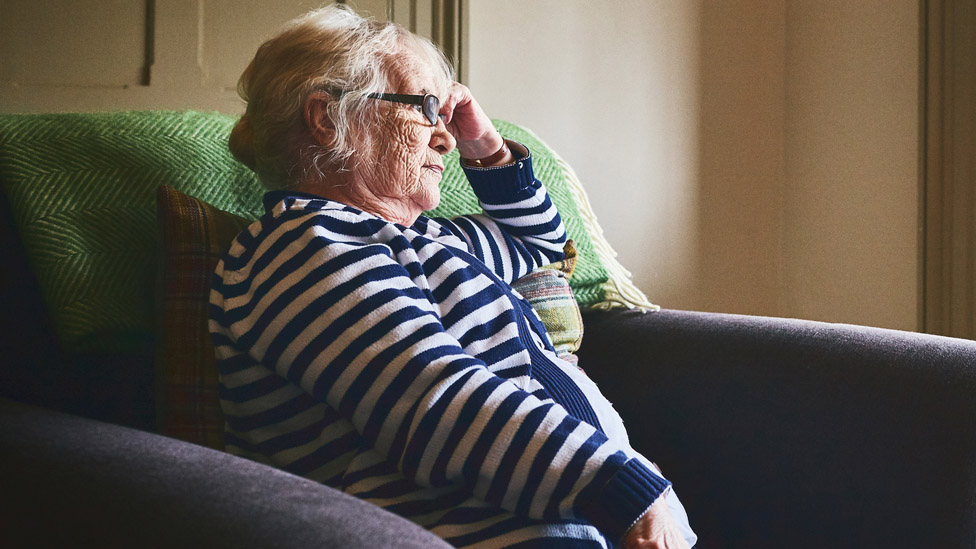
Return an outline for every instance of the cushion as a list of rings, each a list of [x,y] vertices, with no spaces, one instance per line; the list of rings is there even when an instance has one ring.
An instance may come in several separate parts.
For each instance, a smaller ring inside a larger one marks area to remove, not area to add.
[[[566,258],[559,262],[536,269],[513,283],[512,287],[530,303],[546,327],[559,357],[574,364],[578,363],[575,354],[581,344],[584,328],[580,310],[569,283],[569,278],[573,274],[577,255],[573,241],[569,240],[564,248]]]
[[[164,184],[157,191],[157,213],[159,236],[156,306],[156,403],[157,433],[222,450],[223,419],[218,399],[218,374],[213,346],[209,336],[207,307],[213,273],[219,260],[237,234],[250,223],[248,219],[219,209]]]

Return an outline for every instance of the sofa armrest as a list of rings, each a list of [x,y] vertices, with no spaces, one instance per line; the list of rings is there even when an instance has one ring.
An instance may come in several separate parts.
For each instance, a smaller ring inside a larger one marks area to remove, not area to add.
[[[887,330],[793,320],[664,310],[646,314],[631,311],[587,314],[580,363],[626,420],[633,446],[660,464],[684,502],[704,547],[976,547],[976,342]]]
[[[449,546],[440,539],[410,522],[377,507],[317,483],[248,460],[162,436],[0,399],[0,484],[6,504],[0,516],[0,541],[10,547],[337,547],[413,547],[421,549]]]

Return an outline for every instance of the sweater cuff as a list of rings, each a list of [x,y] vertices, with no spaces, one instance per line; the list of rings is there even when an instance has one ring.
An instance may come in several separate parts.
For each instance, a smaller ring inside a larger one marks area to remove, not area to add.
[[[505,204],[533,196],[536,189],[541,188],[541,183],[535,179],[532,167],[532,159],[531,154],[525,146],[510,140],[506,140],[516,158],[514,162],[505,165],[489,167],[473,167],[460,163],[465,175],[478,198],[486,204]],[[516,148],[526,150],[527,154],[520,158]],[[512,145],[517,144],[517,148]]]
[[[581,505],[580,511],[587,520],[612,540],[619,541],[630,528],[665,491],[672,484],[656,474],[637,459],[631,459],[618,471],[609,480],[595,497]]]

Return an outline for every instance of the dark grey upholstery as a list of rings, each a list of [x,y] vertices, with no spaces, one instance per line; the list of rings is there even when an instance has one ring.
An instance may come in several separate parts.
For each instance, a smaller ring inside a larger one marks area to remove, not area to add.
[[[13,547],[203,547],[358,548],[405,547],[423,549],[449,546],[437,537],[410,522],[374,506],[320,484],[224,453],[149,433],[0,399],[0,485],[4,502],[0,517],[0,546]]]
[[[869,328],[791,320],[673,311],[646,314],[635,312],[584,315],[586,329],[579,362],[625,418],[634,446],[659,463],[685,503],[702,548],[719,547],[858,547],[976,548],[976,342]]]
[[[635,446],[662,466],[685,503],[702,548],[907,547],[976,548],[976,342],[865,328],[787,320],[673,311],[654,313],[588,313],[580,362],[622,413]],[[69,416],[5,401],[0,406],[0,546],[435,547],[441,542],[406,521],[326,487],[240,459],[144,432],[75,417],[86,416],[150,430],[154,427],[151,340],[142,355],[72,356],[58,348],[32,275],[0,195],[0,306],[0,396],[73,413]]]

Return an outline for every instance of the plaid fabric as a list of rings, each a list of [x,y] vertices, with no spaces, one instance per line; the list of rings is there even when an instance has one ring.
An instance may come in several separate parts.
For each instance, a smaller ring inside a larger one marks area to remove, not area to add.
[[[160,186],[157,191],[157,210],[159,246],[156,310],[157,315],[156,386],[157,431],[165,435],[217,449],[223,449],[223,417],[219,406],[217,369],[212,343],[209,336],[207,307],[212,275],[218,261],[233,239],[250,222],[244,218],[218,209],[201,200],[186,195],[168,186]]]
[[[576,253],[573,240],[566,242],[564,249],[566,256],[562,261],[536,269],[513,283],[512,287],[521,295],[526,298],[539,315],[549,334],[559,357],[573,364],[577,364],[576,356],[572,354],[579,348],[583,334],[583,324],[579,306],[568,281],[575,267]]]

